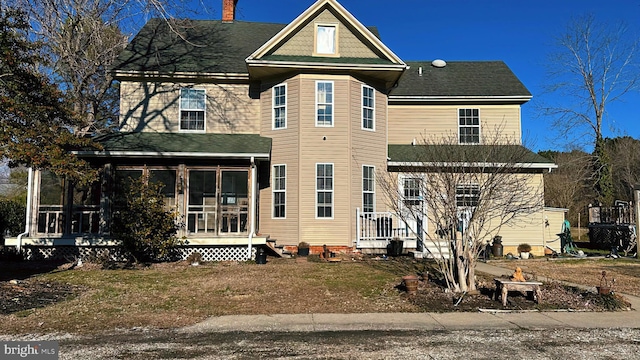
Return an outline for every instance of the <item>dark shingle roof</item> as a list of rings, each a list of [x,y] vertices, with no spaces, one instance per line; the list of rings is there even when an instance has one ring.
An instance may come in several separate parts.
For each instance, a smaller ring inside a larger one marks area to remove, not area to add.
[[[390,96],[466,96],[470,97],[479,96],[531,96],[531,94],[503,61],[463,61],[447,62],[445,67],[439,68],[432,66],[430,61],[422,62],[406,62],[410,67],[399,80],[398,87],[391,92]],[[418,71],[422,67],[422,76]]]
[[[184,34],[186,41],[170,28],[166,21],[159,19],[152,19],[144,26],[120,55],[112,67],[113,70],[130,71],[157,71],[164,74],[171,74],[177,72],[230,73],[247,73],[245,59],[277,33],[284,28],[285,24],[259,23],[236,21],[228,23],[217,20],[193,20],[183,27],[179,27],[177,31]]]
[[[273,61],[299,62],[320,63],[331,63],[354,64],[386,64],[384,65],[394,64],[391,61],[379,58],[359,58],[337,57],[328,57],[306,56],[271,55],[268,55],[261,58],[262,60]]]
[[[175,31],[171,29],[166,21],[161,19],[151,19],[132,40],[112,66],[112,70],[127,71],[156,71],[162,74],[172,74],[178,72],[219,73],[247,73],[245,59],[284,28],[287,24],[236,21],[230,22],[223,22],[219,20],[190,20],[182,26],[176,26]],[[380,35],[375,27],[367,27],[376,36]],[[184,40],[179,34],[184,35]]]
[[[96,153],[107,155],[111,152],[164,153],[224,154],[269,154],[271,149],[271,139],[254,134],[222,134],[200,133],[168,133],[135,132],[131,133],[120,133],[105,135],[95,140],[103,145],[103,151]]]
[[[406,145],[388,145],[388,151],[389,161],[399,163],[441,163],[445,162],[450,163],[512,163],[546,164],[553,165],[552,161],[531,151],[520,145],[437,145],[433,144],[425,145]]]

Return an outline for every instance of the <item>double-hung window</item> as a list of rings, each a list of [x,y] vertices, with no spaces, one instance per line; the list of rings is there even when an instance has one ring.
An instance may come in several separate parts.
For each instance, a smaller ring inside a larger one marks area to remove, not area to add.
[[[333,218],[333,164],[325,163],[316,164],[316,218]]]
[[[273,168],[273,218],[286,218],[286,165],[274,165]]]
[[[456,206],[460,208],[464,208],[475,207],[478,205],[480,193],[479,185],[469,184],[471,185],[456,185]]]
[[[364,165],[363,170],[362,178],[363,184],[362,194],[363,198],[363,212],[375,212],[375,180],[374,178],[375,174],[375,170],[374,166],[370,166]]]
[[[420,178],[412,177],[406,177],[403,181],[403,194],[404,204],[407,206],[412,206],[421,204],[422,199],[421,192],[421,187],[422,183]]]
[[[316,126],[324,126],[329,127],[333,126],[333,81],[316,81]]]
[[[459,115],[458,113],[459,121],[459,144],[480,144],[480,130],[479,113],[479,109],[459,109]]]
[[[287,89],[286,84],[281,84],[273,87],[273,129],[282,129],[286,128],[287,110]]]
[[[364,84],[362,87],[362,129],[375,130],[375,123],[374,119],[375,113],[375,93],[373,88]]]
[[[201,131],[205,130],[205,90],[188,88],[182,88],[180,96],[180,130],[190,130]]]

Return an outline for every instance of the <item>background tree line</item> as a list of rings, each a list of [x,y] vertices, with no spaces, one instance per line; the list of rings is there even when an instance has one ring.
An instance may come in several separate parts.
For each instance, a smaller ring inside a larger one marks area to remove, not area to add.
[[[545,187],[545,202],[546,206],[560,207],[569,209],[568,218],[572,224],[577,224],[579,212],[582,225],[586,225],[588,220],[586,210],[589,204],[595,204],[600,202],[598,190],[594,185],[598,174],[591,171],[595,155],[581,150],[573,150],[564,152],[548,150],[539,152],[539,154],[552,160],[558,165],[558,169],[544,175]],[[611,196],[614,200],[633,201],[633,188],[640,180],[640,140],[625,136],[624,137],[608,138],[603,138],[603,150],[608,154],[611,177]]]

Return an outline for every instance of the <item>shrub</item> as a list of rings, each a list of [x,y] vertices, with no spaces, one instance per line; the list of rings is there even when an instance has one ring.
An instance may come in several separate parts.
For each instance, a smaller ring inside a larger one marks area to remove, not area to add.
[[[530,245],[526,243],[523,243],[517,246],[519,247],[517,248],[518,252],[530,252],[532,248],[531,247]]]
[[[26,206],[23,204],[13,200],[0,199],[0,245],[4,245],[4,236],[6,232],[8,232],[13,235],[17,235],[23,231],[25,223]]]
[[[120,195],[115,198],[113,222],[111,232],[113,238],[122,241],[122,245],[134,258],[136,262],[160,261],[169,259],[173,249],[182,243],[177,237],[177,232],[183,225],[177,221],[177,213],[165,210],[164,198],[161,192],[163,185],[148,181],[148,176],[135,179],[122,183],[123,188]]]
[[[300,242],[298,245],[298,249],[306,249],[310,247],[309,243],[305,242]]]

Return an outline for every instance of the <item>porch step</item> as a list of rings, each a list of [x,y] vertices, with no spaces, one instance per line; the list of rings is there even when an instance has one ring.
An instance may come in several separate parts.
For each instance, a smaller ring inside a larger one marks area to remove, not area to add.
[[[438,257],[445,259],[450,259],[450,248],[447,242],[445,242],[438,244],[428,240],[424,242],[424,248],[423,252],[414,252],[414,258],[425,258],[432,259]]]
[[[267,251],[269,255],[282,258],[285,257],[291,257],[290,255],[285,253],[282,247],[280,247],[276,246],[276,239],[267,239],[266,246]]]

